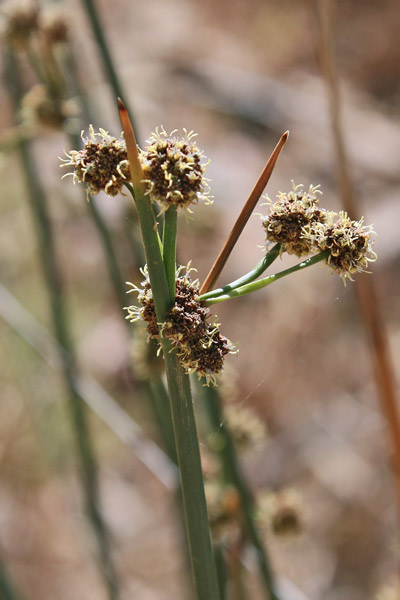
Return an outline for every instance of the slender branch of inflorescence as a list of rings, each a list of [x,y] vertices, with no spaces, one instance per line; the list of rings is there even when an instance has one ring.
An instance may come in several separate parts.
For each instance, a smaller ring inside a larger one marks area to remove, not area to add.
[[[324,251],[290,268],[264,278],[232,289],[228,292],[218,296],[209,298],[205,300],[201,295],[201,298],[206,306],[210,306],[217,303],[237,297],[243,296],[263,288],[267,286],[281,278],[298,271],[302,270],[323,260],[328,258],[329,254],[329,251]]]
[[[280,255],[280,244],[275,244],[273,247],[256,266],[255,268],[245,275],[224,286],[201,295],[199,300],[204,301],[210,298],[216,298],[246,284],[250,283],[258,278],[274,261]]]

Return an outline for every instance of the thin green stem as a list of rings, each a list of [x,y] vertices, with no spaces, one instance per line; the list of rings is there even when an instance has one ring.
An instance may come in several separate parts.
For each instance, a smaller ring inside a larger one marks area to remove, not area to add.
[[[0,597],[4,600],[20,600],[20,595],[16,591],[15,587],[8,573],[5,565],[2,559],[0,559]]]
[[[215,289],[200,296],[200,300],[202,301],[220,296],[229,292],[234,289],[251,282],[258,278],[274,261],[279,256],[281,244],[276,244],[250,272],[228,284],[221,288]]]
[[[93,34],[97,44],[99,52],[102,58],[103,66],[112,88],[114,97],[118,97],[123,99],[125,105],[129,108],[126,96],[115,66],[104,32],[104,27],[102,24],[95,2],[92,0],[82,0],[82,3],[86,10],[92,29]],[[128,111],[132,114],[131,110]]]
[[[177,455],[180,474],[185,521],[195,585],[198,600],[219,600],[219,592],[212,549],[201,464],[199,446],[189,379],[183,370],[175,352],[171,352],[170,342],[161,335],[161,340],[166,369]],[[140,190],[134,189],[134,197],[139,216],[149,274],[158,322],[163,322],[171,305],[170,292],[155,229],[155,218],[149,199]]]
[[[197,432],[189,378],[185,373],[176,354],[172,349],[169,341],[160,333],[160,337],[166,369],[180,478],[187,536],[190,553],[194,581],[198,600],[219,600],[220,597],[211,540]],[[143,183],[144,178],[138,154],[136,141],[126,108],[120,100],[120,116],[126,142],[135,202],[138,212],[154,303],[158,322],[164,322],[172,302],[157,234],[154,213]]]
[[[234,485],[240,496],[245,526],[248,538],[255,550],[258,563],[268,600],[279,600],[273,575],[265,548],[258,533],[254,520],[255,508],[251,492],[243,475],[231,434],[225,420],[220,395],[217,388],[213,386],[198,386],[205,405],[212,429],[218,432],[221,437],[221,442],[218,446],[218,451],[225,480]]]
[[[48,291],[55,334],[60,346],[60,353],[65,383],[68,394],[68,403],[77,451],[81,465],[80,473],[82,486],[84,493],[87,513],[97,539],[101,569],[107,585],[110,600],[116,600],[120,597],[118,581],[113,562],[110,542],[106,526],[100,509],[98,471],[95,453],[90,437],[86,411],[78,392],[78,375],[75,361],[71,352],[71,343],[65,311],[59,266],[56,257],[54,237],[48,210],[47,200],[38,175],[38,169],[35,163],[27,141],[21,140],[20,151],[34,222],[36,229],[43,268]],[[16,109],[20,104],[22,94],[16,62],[13,55],[9,54],[6,61],[10,87]]]
[[[243,296],[263,288],[267,286],[281,278],[298,271],[302,270],[319,262],[327,258],[329,254],[329,251],[324,251],[292,267],[262,279],[255,281],[234,289],[227,293],[214,298],[207,299],[204,303],[207,307],[217,303],[233,298]]]
[[[163,249],[162,253],[171,301],[174,301],[175,297],[176,279],[176,251],[177,229],[177,211],[176,206],[170,206],[164,215],[163,239],[162,244]]]

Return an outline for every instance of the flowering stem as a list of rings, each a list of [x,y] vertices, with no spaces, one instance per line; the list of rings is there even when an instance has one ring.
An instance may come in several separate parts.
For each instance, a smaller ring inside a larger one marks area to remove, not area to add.
[[[160,335],[166,369],[176,447],[181,483],[182,495],[187,535],[193,574],[198,600],[219,600],[220,597],[212,548],[197,434],[189,377],[185,373],[175,352],[171,352],[170,341]],[[149,198],[145,193],[144,180],[134,135],[126,109],[120,100],[120,116],[126,142],[135,202],[137,208],[156,313],[158,322],[164,322],[171,305],[171,297],[161,252],[157,237],[155,216]]]
[[[177,228],[177,213],[176,206],[170,206],[166,212],[164,218],[163,239],[162,244],[163,248],[162,253],[171,301],[174,301],[175,297],[176,277],[176,250]]]
[[[257,281],[252,282],[234,289],[225,294],[219,296],[215,298],[209,298],[203,303],[208,306],[233,298],[245,295],[263,288],[277,280],[290,274],[304,269],[325,259],[329,256],[329,251],[324,251],[292,267]]]
[[[276,244],[263,258],[256,266],[255,268],[245,275],[221,288],[216,289],[201,295],[199,299],[202,301],[206,300],[210,298],[215,298],[253,281],[259,277],[272,263],[278,256],[280,251],[280,244]]]

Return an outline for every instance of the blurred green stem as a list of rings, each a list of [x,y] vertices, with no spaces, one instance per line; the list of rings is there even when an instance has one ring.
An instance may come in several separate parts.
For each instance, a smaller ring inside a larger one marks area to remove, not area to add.
[[[243,296],[263,288],[280,279],[281,278],[298,271],[302,270],[319,262],[327,258],[329,254],[329,251],[324,251],[292,267],[262,279],[245,284],[230,290],[228,293],[225,293],[216,297],[212,297],[205,300],[201,295],[200,300],[204,300],[204,304],[208,306],[233,298]]]
[[[62,349],[60,355],[63,367],[64,378],[69,400],[68,404],[74,433],[74,437],[81,464],[80,472],[87,513],[97,539],[101,569],[107,585],[110,600],[116,600],[120,597],[117,577],[113,563],[110,542],[99,504],[99,490],[97,462],[89,433],[86,411],[78,392],[76,364],[71,354],[71,343],[66,319],[59,267],[56,257],[52,225],[49,216],[46,197],[39,179],[39,173],[27,141],[22,140],[20,144],[20,153],[27,184],[28,193],[37,234],[44,273],[49,295],[53,323],[56,337],[59,343],[67,352]],[[20,105],[22,90],[19,79],[17,62],[12,54],[6,56],[7,73],[16,111]]]
[[[241,469],[234,444],[224,416],[220,395],[216,387],[201,385],[200,381],[199,390],[206,409],[212,430],[217,431],[221,437],[221,442],[218,446],[218,451],[225,480],[236,488],[240,496],[245,526],[248,538],[256,552],[257,560],[264,584],[267,600],[279,600],[272,572],[266,552],[258,532],[254,519],[255,508],[251,493]]]
[[[20,595],[17,593],[5,566],[5,565],[0,557],[0,598],[3,600],[20,600]]]
[[[81,0],[89,19],[99,52],[102,58],[104,69],[108,78],[113,91],[113,96],[121,98],[124,102],[125,106],[129,109],[130,116],[133,112],[131,111],[119,77],[104,33],[104,29],[94,0]],[[134,124],[133,125],[136,132]]]

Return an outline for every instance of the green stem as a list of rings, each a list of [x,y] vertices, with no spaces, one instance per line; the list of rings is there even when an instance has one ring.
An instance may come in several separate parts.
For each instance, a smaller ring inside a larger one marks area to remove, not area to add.
[[[171,352],[170,342],[161,335],[161,341],[166,369],[177,455],[180,474],[183,504],[188,542],[190,551],[192,568],[198,600],[216,600],[220,598],[211,541],[196,425],[189,378],[184,371],[175,352]],[[171,297],[156,231],[156,224],[151,204],[138,185],[134,190],[134,197],[139,216],[149,275],[158,322],[164,321],[171,305]]]
[[[60,353],[65,383],[68,394],[68,403],[77,451],[81,464],[81,482],[84,493],[87,513],[97,539],[101,569],[107,585],[110,600],[117,600],[119,596],[119,585],[112,558],[110,542],[106,526],[101,513],[99,498],[98,468],[94,450],[90,437],[86,411],[78,392],[78,374],[74,359],[71,353],[71,344],[65,311],[59,266],[56,257],[53,230],[48,211],[47,200],[38,176],[38,171],[27,141],[21,140],[20,150],[34,222],[36,228],[45,278],[48,290],[55,335],[60,345]],[[16,108],[20,105],[22,94],[16,62],[12,54],[8,54],[6,63],[11,91]]]
[[[262,279],[247,284],[231,290],[231,291],[226,294],[221,295],[215,298],[210,298],[203,302],[207,307],[217,303],[233,298],[243,296],[263,288],[283,277],[295,272],[302,270],[327,258],[329,254],[329,251],[324,251],[292,267]]]
[[[250,490],[244,477],[240,466],[235,447],[224,417],[221,399],[217,388],[213,386],[199,386],[200,392],[205,403],[211,426],[213,430],[218,431],[221,437],[221,442],[218,446],[218,451],[220,458],[224,475],[226,480],[234,485],[240,496],[244,520],[248,538],[255,550],[258,563],[268,600],[279,600],[277,593],[273,575],[267,554],[256,527],[254,520],[255,506]]]
[[[106,73],[113,91],[113,96],[121,98],[129,109],[129,106],[121,82],[114,64],[104,32],[104,27],[101,22],[101,20],[94,1],[92,0],[82,0],[82,3],[86,10],[98,48],[100,54],[102,58],[104,69]],[[133,113],[129,110],[130,114]]]
[[[176,279],[176,251],[177,229],[177,211],[176,206],[170,206],[166,212],[164,218],[163,239],[162,243],[163,249],[162,253],[171,301],[174,301],[175,297]]]
[[[4,600],[19,600],[20,596],[17,593],[9,575],[4,564],[0,558],[0,597]]]
[[[263,258],[256,266],[255,268],[245,275],[221,288],[210,291],[200,296],[200,300],[202,301],[220,296],[229,292],[234,289],[251,282],[258,278],[274,261],[279,255],[281,246],[277,243]]]

